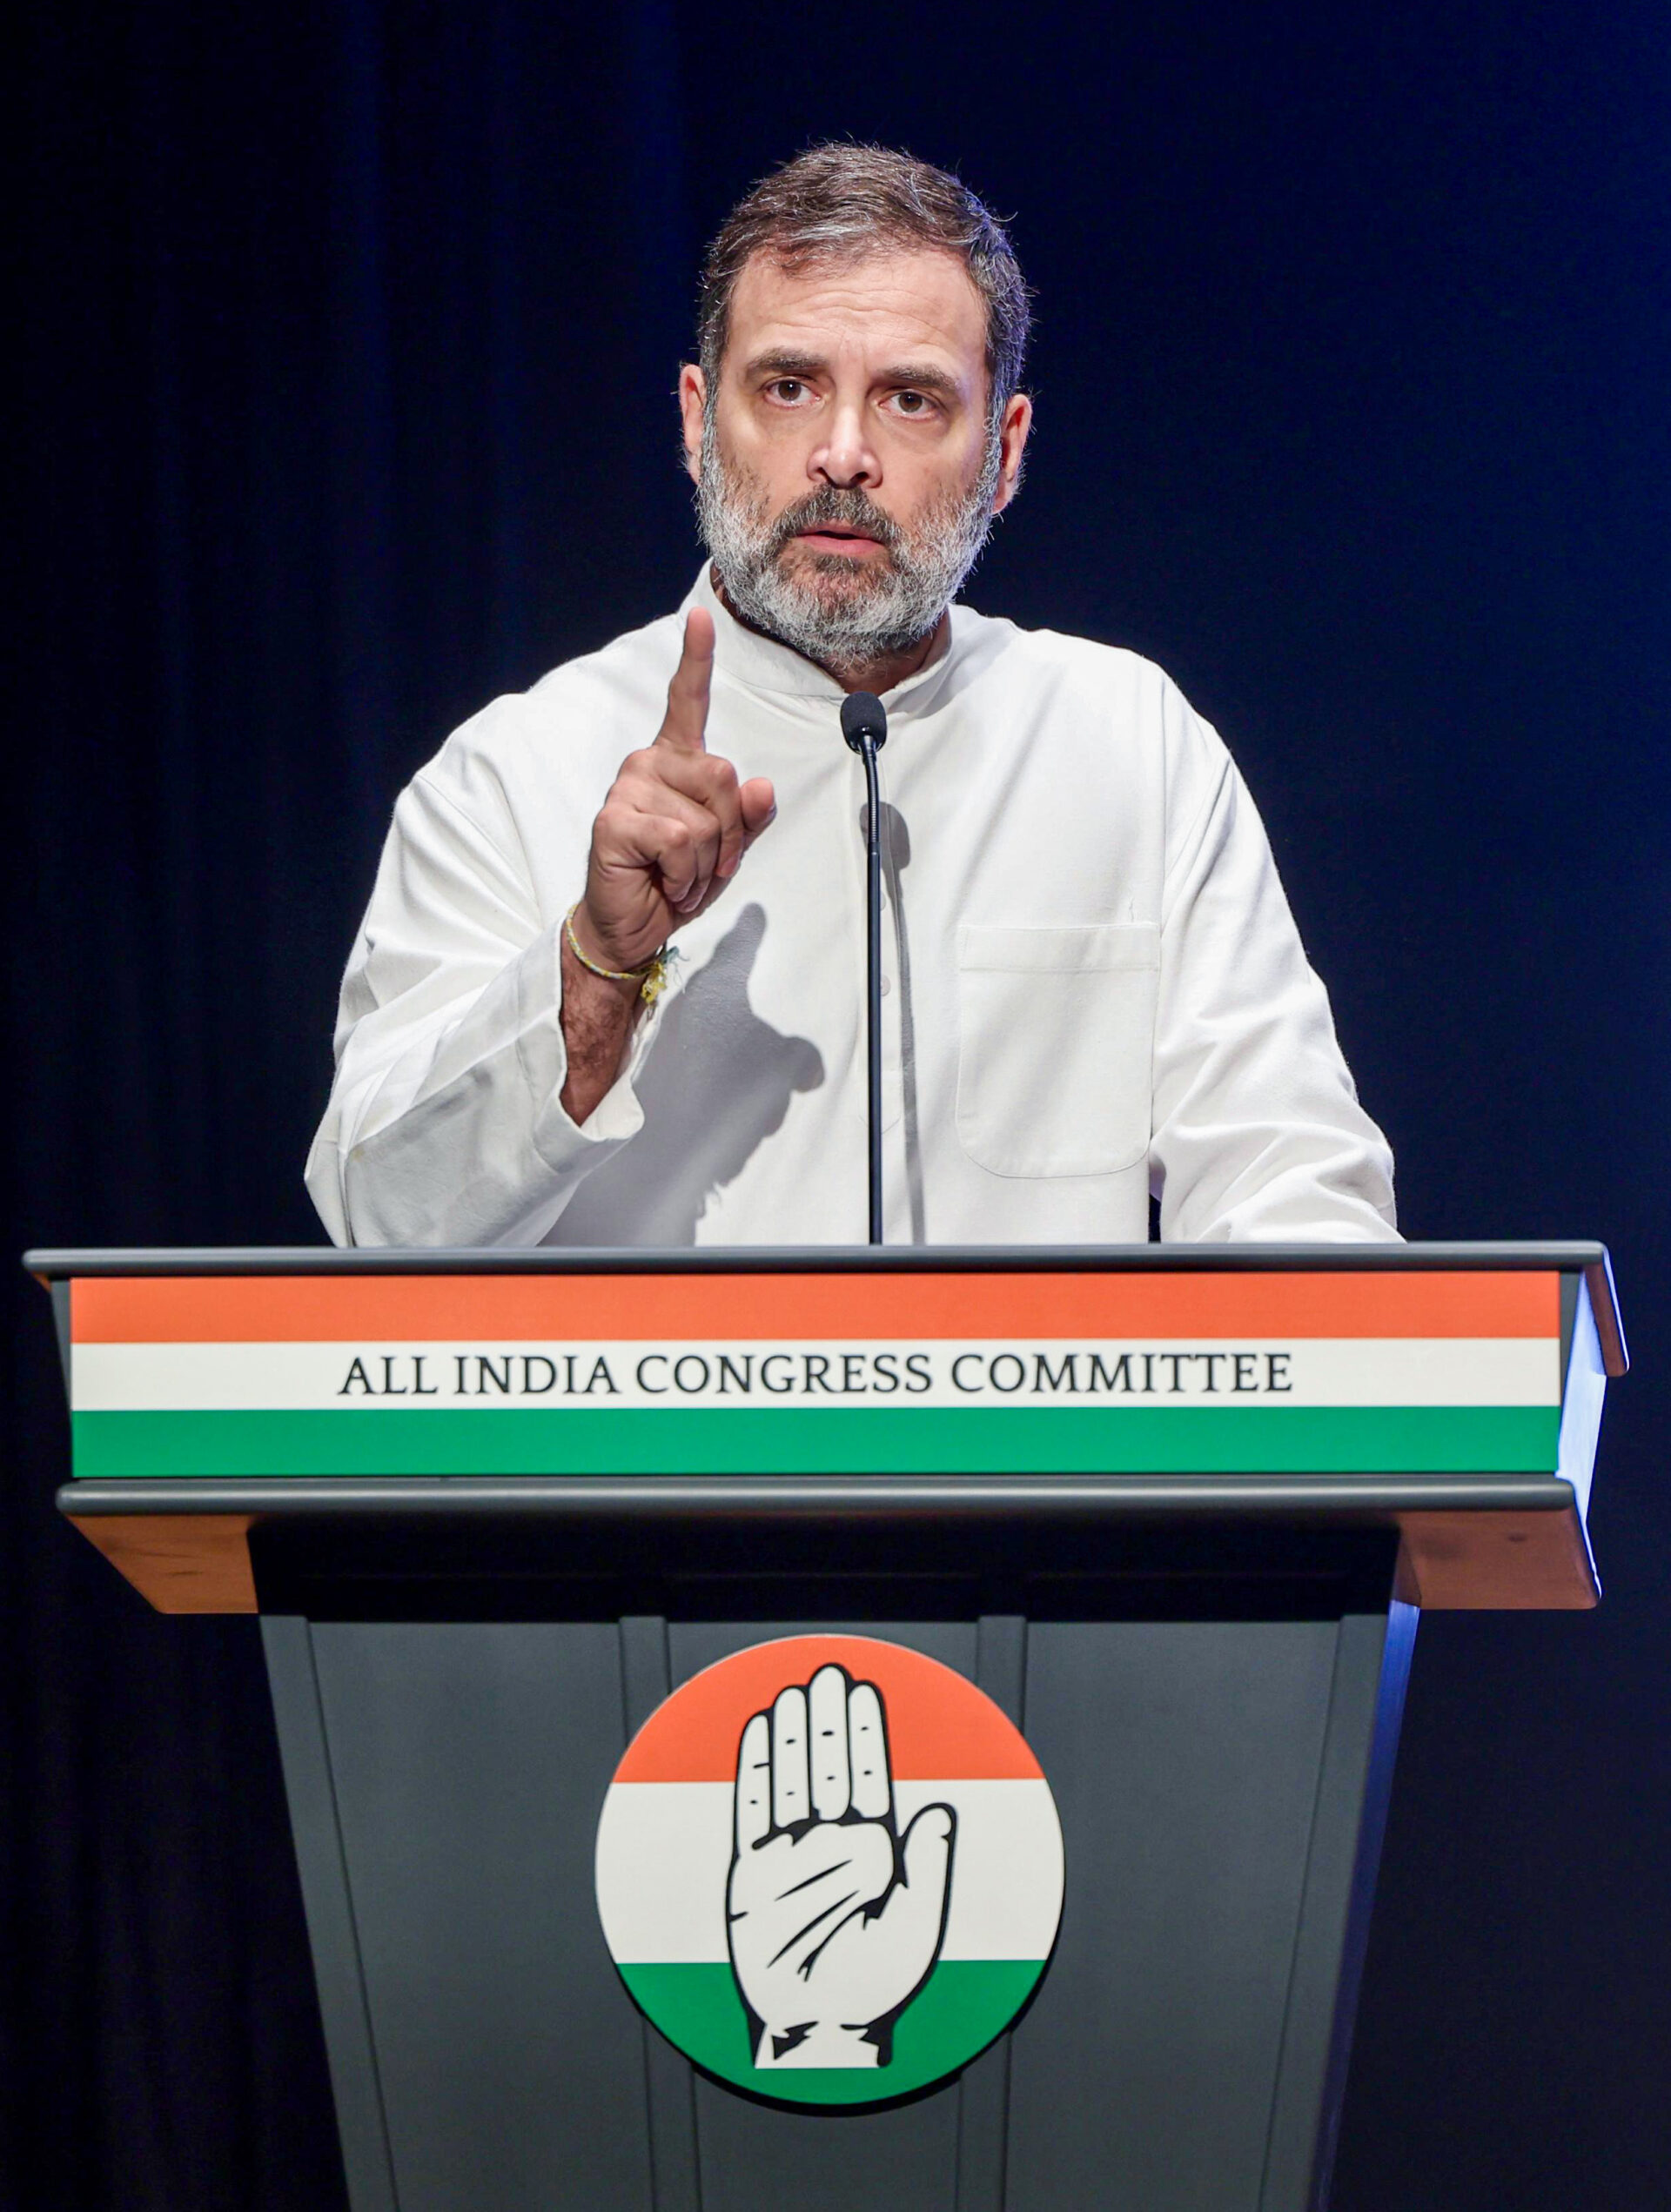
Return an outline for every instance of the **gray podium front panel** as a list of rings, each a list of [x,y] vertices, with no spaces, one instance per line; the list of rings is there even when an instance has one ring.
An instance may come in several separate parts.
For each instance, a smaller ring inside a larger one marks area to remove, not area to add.
[[[1158,2212],[1298,2212],[1321,2203],[1413,1616],[1400,1609],[1312,1619],[762,1621],[264,1622],[354,2212],[839,2212],[884,2202],[924,2212],[1079,2212],[1111,2205]],[[1022,1723],[1054,1787],[1065,1832],[1068,1892],[1057,1952],[1033,2005],[997,2047],[941,2090],[878,2113],[826,2116],[761,2105],[700,2075],[639,2017],[608,1961],[592,1897],[594,1831],[605,1790],[629,1735],[670,1687],[726,1653],[773,1635],[835,1625],[913,1646],[974,1677]]]

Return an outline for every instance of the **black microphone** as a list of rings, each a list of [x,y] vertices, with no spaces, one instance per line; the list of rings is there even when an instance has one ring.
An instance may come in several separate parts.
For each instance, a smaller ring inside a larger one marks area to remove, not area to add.
[[[841,708],[841,726],[845,742],[863,760],[867,792],[867,969],[869,1143],[869,1241],[873,1246],[883,1243],[882,1133],[882,967],[880,813],[876,754],[887,740],[887,715],[878,697],[861,691],[846,696]]]

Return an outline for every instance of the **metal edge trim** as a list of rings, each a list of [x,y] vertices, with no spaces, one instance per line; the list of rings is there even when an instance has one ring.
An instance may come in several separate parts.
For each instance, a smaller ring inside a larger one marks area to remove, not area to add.
[[[465,1274],[792,1272],[1089,1271],[1104,1270],[1209,1272],[1484,1270],[1601,1272],[1612,1298],[1607,1249],[1597,1241],[1574,1240],[1541,1243],[1479,1242],[1355,1244],[1332,1243],[1032,1246],[634,1248],[36,1248],[23,1252],[22,1265],[45,1283],[64,1276],[208,1274]]]
[[[1573,1485],[1559,1477],[1513,1474],[1416,1478],[1344,1477],[801,1477],[386,1478],[178,1482],[156,1478],[71,1482],[57,1492],[59,1512],[79,1519],[108,1514],[249,1514],[259,1518],[373,1517],[709,1519],[770,1516],[894,1520],[930,1513],[962,1518],[1002,1516],[1064,1518],[1107,1513],[1349,1514],[1380,1518],[1413,1511],[1576,1511]]]

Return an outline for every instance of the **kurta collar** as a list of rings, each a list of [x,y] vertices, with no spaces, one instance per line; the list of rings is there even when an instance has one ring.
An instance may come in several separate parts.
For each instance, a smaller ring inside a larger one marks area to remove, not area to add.
[[[828,703],[836,712],[845,694],[832,675],[798,652],[743,625],[728,609],[713,585],[710,565],[705,561],[680,611],[681,615],[695,607],[704,607],[715,621],[717,667],[723,674],[752,691]],[[923,667],[880,696],[889,712],[911,715],[927,711],[958,659],[970,617],[968,610],[954,604],[945,633]]]

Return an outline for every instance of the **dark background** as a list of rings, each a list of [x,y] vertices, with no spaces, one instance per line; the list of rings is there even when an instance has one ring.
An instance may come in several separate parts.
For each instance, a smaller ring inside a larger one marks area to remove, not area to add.
[[[7,427],[22,515],[12,537],[7,1105],[17,1112],[4,1244],[312,1242],[299,1167],[327,1086],[334,989],[394,793],[466,712],[676,602],[697,563],[669,403],[701,242],[751,176],[819,134],[876,136],[962,169],[1014,226],[1039,303],[1031,479],[970,592],[981,607],[1136,647],[1164,662],[1230,738],[1254,788],[1364,1094],[1399,1152],[1403,1225],[1413,1237],[1605,1237],[1641,1367],[1611,1394],[1593,1529],[1608,1598],[1595,1616],[1430,1616],[1422,1627],[1346,2115],[1336,2212],[1574,2212],[1668,2201],[1668,1505],[1657,1435],[1667,1409],[1668,768],[1668,49],[1660,6],[1506,3],[1103,10],[736,11],[627,0],[595,14],[549,0],[104,10],[70,0],[27,17],[13,149],[27,211],[11,341],[28,380]],[[328,2103],[254,1624],[154,1617],[51,1511],[66,1441],[44,1297],[21,1277],[10,1287],[0,1633],[8,2050],[0,2054],[0,2153],[27,2208],[327,2208],[339,2201]]]

